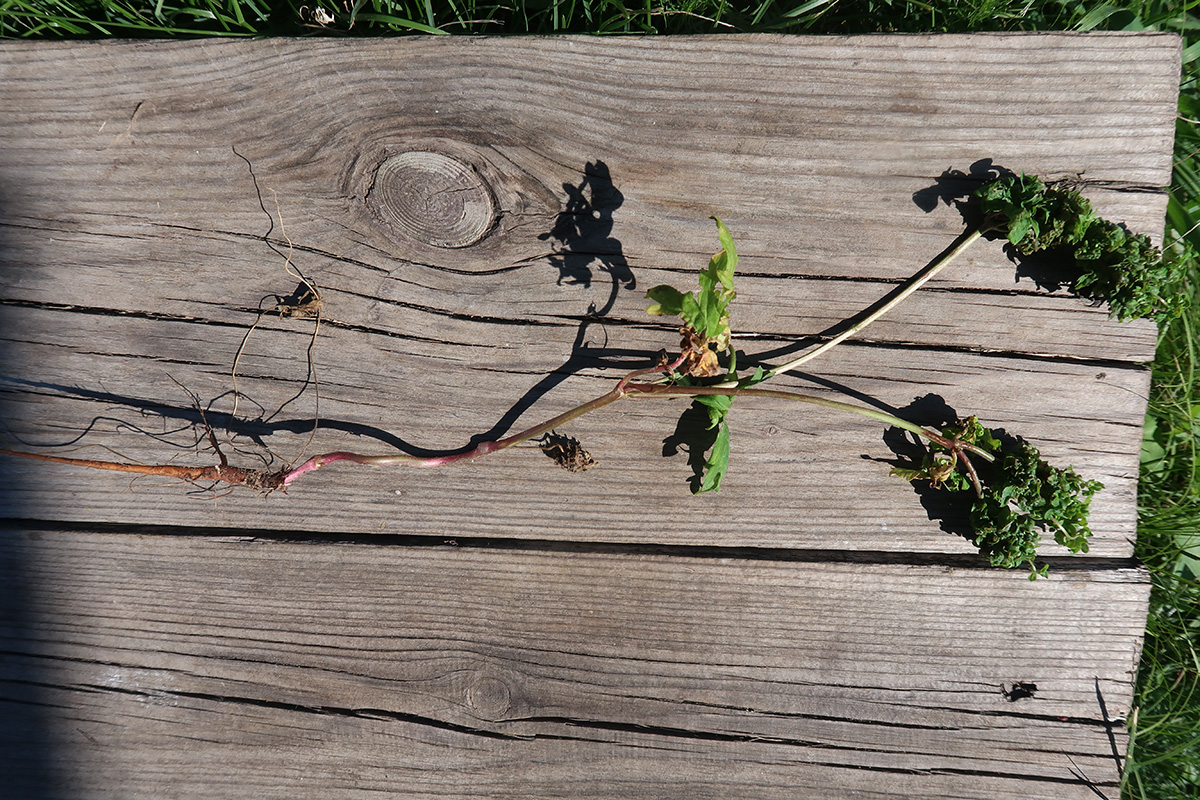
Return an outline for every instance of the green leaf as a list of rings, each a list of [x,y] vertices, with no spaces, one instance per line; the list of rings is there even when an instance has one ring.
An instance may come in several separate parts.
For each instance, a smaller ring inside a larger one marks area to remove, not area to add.
[[[889,472],[889,476],[898,477],[907,481],[924,480],[928,480],[930,475],[928,470],[920,467],[916,468],[894,467]]]
[[[720,371],[717,359],[718,354],[731,350],[729,304],[736,296],[733,286],[734,270],[738,260],[731,233],[720,220],[716,220],[723,248],[710,259],[708,266],[699,272],[699,293],[685,293],[666,285],[656,286],[647,293],[647,297],[656,302],[647,308],[648,313],[656,315],[678,315],[685,324],[684,337],[682,346],[686,360],[683,374],[701,377],[712,377]]]
[[[702,288],[697,300],[699,311],[699,324],[693,326],[704,336],[709,339],[714,339],[720,336],[724,327],[723,320],[727,302],[723,301],[720,295],[713,291],[707,291]]]
[[[1032,216],[1023,214],[1016,217],[1012,222],[1009,228],[1008,234],[1008,238],[1011,244],[1018,245],[1026,235],[1033,223]]]
[[[647,291],[646,298],[652,300],[656,303],[647,308],[647,312],[653,315],[680,316],[682,311],[682,306],[685,295],[670,285],[663,284],[654,287]]]
[[[747,388],[752,387],[765,381],[772,375],[765,373],[761,366],[757,366],[753,374],[739,382],[739,387]]]
[[[708,427],[711,430],[723,422],[731,407],[734,398],[729,395],[704,395],[695,397],[694,401],[705,408],[708,414],[710,423]]]
[[[707,267],[701,271],[699,278],[700,290],[697,301],[701,310],[700,325],[695,326],[696,330],[707,338],[714,340],[728,338],[728,305],[736,296],[734,289],[734,270],[738,260],[731,233],[722,222],[714,217],[723,249],[711,258]]]
[[[1091,532],[1087,523],[1091,498],[1103,485],[1096,481],[1086,481],[1070,467],[1058,468],[1041,459],[1039,451],[1027,443],[1019,440],[1007,448],[996,462],[980,469],[985,484],[983,496],[974,502],[970,514],[975,543],[994,566],[1013,567],[1025,564],[1035,573],[1034,562],[1042,530],[1051,533],[1057,543],[1074,553],[1087,552]]]
[[[1182,315],[1190,300],[1184,286],[1197,258],[1184,247],[1173,248],[1165,255],[1144,235],[1132,233],[1122,225],[1098,217],[1088,200],[1075,190],[1062,185],[1048,185],[1032,175],[1007,176],[987,184],[976,192],[989,227],[1004,233],[1017,252],[1025,256],[1053,249],[1055,260],[1065,263],[1072,274],[1066,281],[1076,296],[1108,302],[1110,315],[1120,321],[1146,317],[1161,323]]]
[[[716,440],[705,464],[703,478],[696,494],[717,491],[728,468],[728,462],[730,450],[730,442],[729,427],[727,422],[722,421]]]
[[[702,395],[694,398],[694,402],[705,408],[709,416],[709,430],[713,429],[724,421],[731,408],[734,396],[730,395]],[[738,388],[748,388],[763,382],[769,377],[764,372],[760,365],[753,374],[738,381]],[[728,379],[736,381],[736,376],[731,370]]]
[[[704,395],[693,398],[695,405],[704,408],[708,415],[709,421],[708,430],[718,428],[718,434],[710,455],[704,467],[703,479],[697,492],[718,491],[727,467],[730,440],[729,427],[726,419],[735,398],[731,395]],[[759,365],[751,375],[738,381],[738,387],[743,388],[750,387],[767,380],[768,376]],[[734,379],[735,375],[731,372],[729,378]]]
[[[707,316],[706,312],[702,305],[704,294],[698,299],[691,291],[682,297],[679,315],[686,324],[702,336],[708,336],[705,332]]]
[[[729,352],[727,380],[736,380],[736,354],[731,345],[729,305],[736,296],[734,289],[734,274],[738,258],[732,235],[724,224],[714,216],[722,249],[714,255],[699,276],[699,292],[685,294],[668,286],[659,286],[650,290],[648,297],[657,302],[647,310],[653,314],[678,314],[685,323],[682,347],[686,362],[675,382],[681,385],[697,385],[692,380],[718,377],[723,370],[717,359],[718,353]],[[700,493],[718,490],[728,465],[729,443],[729,427],[726,420],[733,398],[727,395],[696,396],[684,416],[702,414],[707,420],[707,431],[717,431],[708,456],[698,474],[700,479],[692,491]],[[751,379],[754,383],[765,379],[760,368]]]
[[[738,261],[738,257],[731,232],[720,219],[713,217],[718,229],[718,234],[722,249],[710,261],[709,269],[715,272],[717,278],[731,298],[734,294],[734,274]]]
[[[1032,579],[1046,573],[1034,565],[1042,533],[1051,533],[1057,543],[1073,553],[1088,552],[1090,499],[1103,485],[1096,481],[1086,481],[1070,467],[1058,468],[1042,459],[1038,450],[1023,440],[1007,438],[1003,443],[997,432],[989,429],[972,416],[941,428],[941,435],[950,441],[949,446],[931,444],[919,463],[899,465],[891,474],[907,480],[929,481],[932,487],[947,491],[953,497],[970,497],[971,540],[994,566],[1009,568],[1028,565]],[[972,464],[981,483],[981,493],[977,496],[974,483],[966,477],[966,460]],[[965,449],[961,445],[973,445],[995,455],[995,460],[990,462]]]

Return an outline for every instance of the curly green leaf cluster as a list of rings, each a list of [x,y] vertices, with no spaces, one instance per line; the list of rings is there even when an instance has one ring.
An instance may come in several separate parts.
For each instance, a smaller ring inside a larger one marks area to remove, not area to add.
[[[1145,317],[1161,322],[1180,316],[1186,305],[1187,293],[1181,290],[1187,270],[1183,259],[1163,255],[1145,235],[1132,233],[1122,225],[1098,217],[1088,200],[1075,190],[1045,183],[1033,175],[1003,177],[986,185],[976,192],[989,223],[1005,233],[1017,252],[1027,255],[1048,250],[1061,251],[1075,262],[1069,289],[1078,296],[1109,303],[1110,315],[1121,321]]]
[[[1036,448],[1022,440],[1006,441],[972,417],[944,426],[939,434],[891,417],[896,423],[930,441],[930,447],[915,468],[897,468],[891,472],[907,480],[922,480],[962,498],[973,496],[970,510],[971,540],[993,565],[1009,568],[1028,564],[1031,580],[1047,572],[1035,566],[1038,545],[1044,531],[1072,553],[1087,552],[1091,534],[1087,521],[1091,499],[1103,484],[1082,479],[1071,467],[1057,468],[1044,461]],[[985,201],[990,214],[1009,220],[1008,233],[1013,244],[1030,252],[1051,248],[1072,247],[1076,261],[1092,268],[1076,277],[1075,289],[1085,296],[1105,296],[1119,315],[1129,308],[1114,301],[1134,273],[1129,263],[1158,256],[1147,240],[1094,216],[1088,203],[1076,193],[1047,188],[1036,178],[1020,178],[991,191]],[[772,377],[759,368],[749,377],[737,378],[736,353],[730,343],[728,303],[734,298],[733,273],[737,258],[728,228],[716,220],[723,248],[700,273],[700,291],[684,293],[666,285],[651,288],[649,313],[679,315],[684,322],[682,352],[668,378],[677,385],[696,386],[712,378],[723,381],[722,385],[745,389]],[[735,397],[724,394],[694,396],[692,408],[707,417],[707,429],[715,432],[694,492],[718,491],[729,465],[730,433],[727,417]],[[728,366],[718,366],[717,354],[728,353]]]
[[[994,566],[1009,568],[1028,565],[1031,579],[1046,575],[1046,568],[1037,569],[1035,561],[1042,531],[1051,533],[1056,542],[1073,553],[1087,552],[1091,532],[1087,522],[1091,499],[1104,484],[1083,479],[1070,467],[1058,468],[1043,460],[1037,448],[1021,440],[1002,445],[996,433],[986,428],[973,416],[942,428],[941,434],[950,446],[932,443],[921,464],[915,469],[896,468],[891,473],[908,480],[928,480],[933,487],[961,493],[971,492],[974,498],[969,513],[972,541]],[[969,477],[962,462],[970,457],[961,446],[973,445],[997,456],[993,463],[978,459],[971,462],[977,472],[978,485]]]
[[[1010,242],[1022,253],[1027,254],[1059,246],[1074,244],[1081,239],[1096,216],[1089,201],[1077,192],[1048,187],[1038,177],[1022,175],[1002,178],[986,185],[977,192],[985,215],[1005,221],[1005,232]]]
[[[970,517],[976,544],[993,565],[1007,568],[1027,564],[1031,570],[1031,579],[1046,573],[1035,569],[1034,562],[1041,531],[1051,532],[1055,541],[1073,553],[1087,552],[1091,533],[1087,520],[1092,496],[1103,486],[1100,482],[1085,480],[1071,468],[1054,467],[1042,459],[1036,447],[1020,441],[1015,446],[1004,451],[989,473],[982,496],[972,506]]]

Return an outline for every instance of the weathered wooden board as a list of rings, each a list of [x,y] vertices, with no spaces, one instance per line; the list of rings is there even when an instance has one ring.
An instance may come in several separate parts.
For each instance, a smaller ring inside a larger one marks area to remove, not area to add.
[[[531,447],[453,470],[327,470],[268,498],[7,459],[0,467],[5,582],[11,586],[0,692],[8,710],[0,777],[34,797],[160,797],[183,785],[204,796],[570,796],[1082,798],[1114,793],[1148,587],[1131,563],[1138,451],[1155,330],[1037,285],[988,241],[867,332],[781,384],[913,414],[976,413],[1107,484],[1094,503],[1095,544],[1089,557],[1057,559],[1049,581],[986,569],[954,527],[887,472],[897,442],[856,418],[738,401],[732,470],[720,495],[689,496],[686,454],[662,457],[682,403],[626,401],[570,426],[602,463],[584,475],[566,474]],[[1113,34],[944,37],[601,39],[590,38],[349,41],[2,43],[0,61],[0,401],[4,442],[100,457],[211,464],[198,432],[207,418],[229,453],[247,465],[333,449],[439,451],[519,429],[607,390],[618,376],[678,343],[670,324],[645,315],[644,290],[663,281],[686,287],[717,245],[709,214],[733,228],[743,260],[734,325],[747,359],[778,360],[827,333],[947,249],[964,228],[953,200],[978,185],[989,165],[1078,180],[1106,214],[1157,236],[1170,172],[1180,42],[1174,36]],[[258,314],[296,287],[295,267],[321,286],[322,322]],[[1000,688],[1036,682],[1034,697],[1007,700]],[[305,383],[309,345],[320,391]]]
[[[411,796],[845,797],[855,791],[895,797],[1094,797],[1078,773],[1112,794],[1116,747],[1125,746],[1116,721],[1128,712],[1134,662],[1125,644],[1139,636],[1146,602],[1137,570],[1065,571],[1033,584],[993,570],[832,564],[781,557],[656,554],[589,548],[492,548],[125,535],[44,529],[36,533],[6,532],[3,557],[23,565],[26,620],[4,663],[7,701],[40,718],[53,747],[38,755],[69,789],[94,797],[162,796],[183,785],[193,797],[359,795],[385,791]],[[22,757],[23,742],[6,743],[2,757]],[[1011,695],[1014,682],[1035,686],[1028,698]]]
[[[174,378],[206,402],[231,390],[234,355],[263,295],[287,295],[297,283],[261,238],[275,213],[274,239],[323,290],[326,318],[314,354],[322,387],[324,428],[308,449],[456,448],[476,434],[498,435],[567,408],[676,339],[668,324],[646,317],[642,290],[663,281],[686,284],[715,246],[708,214],[722,215],[739,235],[745,276],[734,320],[748,355],[770,358],[839,324],[949,246],[964,224],[945,198],[979,183],[941,177],[987,158],[1007,168],[1081,177],[1105,210],[1140,230],[1159,231],[1169,171],[1178,41],[1169,36],[1112,36],[627,41],[569,39],[372,42],[142,43],[5,47],[4,182],[6,330],[53,327],[57,335],[9,343],[10,376],[58,385],[34,395],[94,393],[65,418],[29,413],[16,424],[31,442],[63,442],[97,415],[97,392],[107,393],[105,417],[124,418],[145,404],[188,405]],[[338,475],[264,504],[247,497],[225,503],[232,526],[299,524],[322,529],[376,530],[381,518],[404,518],[415,533],[453,530],[448,506],[473,519],[494,519],[498,496],[518,522],[488,532],[556,538],[564,502],[580,510],[567,538],[703,542],[711,510],[741,509],[718,542],[958,551],[965,545],[912,511],[911,492],[856,456],[890,456],[874,431],[822,440],[786,435],[756,442],[755,431],[813,431],[827,418],[793,411],[746,411],[726,496],[697,503],[682,490],[691,471],[657,458],[673,416],[658,408],[642,427],[642,409],[577,426],[606,468],[578,480],[536,455],[449,475]],[[1032,439],[1111,487],[1098,503],[1097,554],[1128,556],[1134,521],[1131,491],[1153,325],[1111,323],[1103,311],[1020,280],[997,243],[989,243],[861,338],[878,348],[814,362],[812,372],[885,405],[901,408],[927,392]],[[498,212],[495,226],[473,247],[439,248],[389,190],[390,159],[414,151],[452,156],[485,181]],[[105,499],[128,481],[57,469],[47,497],[41,476],[11,495],[17,516],[129,520],[128,502]],[[269,413],[300,388],[310,326],[296,320],[265,323],[300,335],[255,335],[242,361],[240,386]],[[268,424],[264,443],[286,461],[302,451],[316,406],[312,389]],[[211,506],[145,483],[155,501],[138,504],[137,521],[213,522]],[[628,518],[629,495],[646,496],[686,521],[666,533]],[[824,499],[830,471],[864,485],[861,518]],[[94,431],[82,441],[155,461],[156,441]],[[360,510],[350,518],[323,496],[331,484]],[[534,483],[513,478],[531,460],[542,466]]]
[[[10,516],[187,525],[446,535],[517,536],[545,539],[968,554],[973,547],[931,519],[910,484],[886,475],[895,454],[880,425],[840,413],[765,401],[741,403],[735,416],[732,470],[720,494],[691,496],[686,453],[662,457],[685,401],[629,400],[571,425],[601,463],[582,475],[564,472],[534,447],[457,468],[365,470],[334,466],[265,501],[251,492],[235,492],[214,502],[171,482],[46,464],[21,464],[7,479]],[[193,459],[198,412],[174,378],[202,397],[217,397],[230,387],[229,367],[244,331],[190,322],[123,317],[114,336],[111,317],[63,310],[9,308],[0,310],[6,328],[35,343],[12,343],[17,362],[36,366],[37,381],[3,384],[20,393],[9,402],[12,433],[36,444],[101,441],[127,458],[141,461]],[[901,356],[892,348],[846,347],[829,352],[810,380],[789,378],[783,385],[836,398],[902,407],[933,394],[962,414],[970,412],[1037,442],[1049,459],[1066,460],[1107,483],[1093,503],[1094,556],[1125,558],[1130,553],[1145,375],[1138,370],[1066,360],[1016,362],[1010,357],[948,351]],[[358,332],[326,326],[316,353],[323,449],[456,448],[512,413],[513,402],[534,393],[570,344],[527,341],[473,379],[474,393],[442,385],[438,372],[453,372],[467,348],[450,343],[382,341],[365,347]],[[283,459],[295,462],[318,445],[308,444],[316,399],[311,392],[275,418],[270,413],[297,393],[305,376],[302,354],[313,328],[312,321],[295,321],[292,332],[258,330],[241,364],[242,409],[267,406],[263,421],[242,426],[245,459],[266,454],[249,437],[262,434]],[[566,379],[519,418],[530,425],[606,391],[622,370],[590,368]],[[654,352],[660,332],[618,329],[633,353]],[[830,488],[855,485],[851,514],[844,494]],[[107,451],[85,447],[77,453],[109,458]],[[1084,397],[1096,419],[1080,414]],[[232,410],[227,397],[214,410]]]

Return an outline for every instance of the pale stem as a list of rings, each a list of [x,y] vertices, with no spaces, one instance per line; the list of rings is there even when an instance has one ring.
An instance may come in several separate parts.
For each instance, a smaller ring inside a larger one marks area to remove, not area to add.
[[[641,397],[655,397],[717,395],[732,396],[767,397],[822,406],[867,417],[907,431],[943,446],[953,444],[950,439],[914,423],[887,412],[821,397],[780,390],[757,388],[698,387],[670,385],[633,384],[630,388],[630,395]],[[988,461],[994,461],[994,455],[983,449],[965,442],[959,442],[957,446],[974,453]]]
[[[983,235],[983,228],[977,228],[969,234],[952,250],[945,256],[919,272],[907,281],[897,293],[866,316],[820,346],[770,371],[772,377],[790,371],[829,350],[851,336],[859,332],[884,315],[920,288],[956,259]]]

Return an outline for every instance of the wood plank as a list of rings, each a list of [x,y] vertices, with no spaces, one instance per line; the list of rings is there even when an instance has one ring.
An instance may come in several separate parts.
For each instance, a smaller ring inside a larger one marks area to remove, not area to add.
[[[12,460],[0,478],[5,515],[20,518],[426,535],[962,554],[974,552],[970,544],[933,521],[910,485],[886,475],[896,455],[879,424],[832,411],[765,401],[740,401],[735,414],[731,471],[720,494],[691,496],[686,452],[663,458],[664,441],[673,436],[683,402],[630,400],[573,423],[570,429],[601,463],[587,473],[566,473],[533,447],[439,470],[329,468],[266,500],[245,490],[215,499],[177,482]],[[244,416],[259,418],[224,433],[221,414],[233,410],[231,397],[217,400],[207,417],[242,464],[270,456],[298,463],[303,454],[350,448],[386,454],[394,445],[414,450],[460,447],[481,430],[517,431],[605,392],[623,370],[595,366],[606,359],[582,357],[578,373],[545,386],[545,376],[563,367],[567,344],[533,337],[506,342],[503,360],[474,376],[470,393],[443,382],[473,345],[402,340],[326,325],[314,351],[321,400],[311,388],[277,417],[272,412],[302,390],[312,320],[282,320],[256,331],[240,363]],[[32,445],[69,444],[82,457],[208,464],[216,459],[198,433],[199,413],[182,386],[207,402],[231,389],[230,366],[245,331],[196,320],[163,320],[9,306],[0,310],[8,362],[37,382],[3,382],[10,434]],[[1093,505],[1094,556],[1128,558],[1136,526],[1135,493],[1147,373],[1139,368],[1052,360],[1035,362],[979,353],[848,345],[828,353],[812,373],[779,380],[788,388],[900,410],[922,396],[1031,440],[1053,459],[1107,484]],[[636,354],[651,352],[662,339],[658,331],[619,329]],[[1081,398],[1103,412],[1091,419],[1081,412]],[[852,501],[830,487],[856,486]],[[322,427],[313,435],[310,422],[318,409]]]
[[[149,797],[183,786],[206,796],[361,796],[386,789],[418,797],[667,796],[844,797],[855,791],[882,797],[1086,798],[1116,789],[1115,747],[1125,746],[1119,720],[1127,713],[1148,586],[1137,569],[1062,570],[1037,583],[987,569],[852,564],[716,553],[657,553],[650,549],[413,546],[400,541],[290,541],[280,538],[133,535],[42,528],[4,531],[0,564],[9,577],[7,657],[0,667],[4,700],[37,724],[33,737],[7,730],[0,773],[49,773],[63,789],[48,796]],[[1014,681],[1037,685],[1031,697],[1005,699]]]
[[[580,321],[605,308],[593,323],[620,345],[624,327],[657,328],[664,347],[676,344],[671,324],[647,316],[644,289],[666,283],[687,289],[696,285],[696,274],[717,247],[714,230],[707,227],[690,235],[689,252],[674,256],[670,267],[632,262],[632,253],[620,270],[638,287],[606,274],[599,263],[574,268],[592,272],[592,286],[556,282],[559,275],[548,252],[528,256],[532,263],[511,267],[502,276],[463,274],[439,265],[406,265],[389,270],[345,263],[328,255],[291,250],[292,261],[320,286],[327,322],[377,335],[413,338],[437,330],[444,339],[482,347],[526,330],[528,336],[554,335],[568,348]],[[7,302],[73,307],[86,314],[104,310],[197,319],[220,325],[252,325],[263,296],[287,296],[298,283],[287,271],[284,257],[244,235],[204,238],[181,245],[175,233],[150,226],[118,234],[60,231],[44,222],[21,222],[24,237],[61,241],[69,282],[29,257],[6,283]],[[997,242],[980,243],[942,279],[862,333],[861,341],[1100,361],[1148,361],[1153,353],[1153,324],[1143,321],[1113,323],[1104,309],[1075,298],[1039,290],[1029,278],[1019,278]],[[752,353],[765,343],[806,342],[830,333],[883,298],[895,284],[876,276],[838,277],[807,271],[790,252],[770,257],[743,255],[733,327]],[[909,276],[932,260],[964,230],[948,225],[940,238],[929,237],[924,253],[913,252]],[[131,238],[139,240],[138,257],[148,262],[145,269],[124,268]],[[227,275],[218,269],[189,269],[184,265],[232,264],[251,262]],[[986,288],[960,285],[976,275],[991,282]],[[285,253],[289,244],[276,238]]]
[[[673,42],[582,38],[355,41],[4,43],[0,48],[0,97],[13,112],[0,121],[0,235],[8,263],[0,283],[9,338],[4,356],[13,432],[29,442],[85,444],[153,461],[187,454],[188,430],[167,449],[148,448],[126,413],[153,406],[172,424],[196,419],[175,379],[206,403],[232,390],[231,363],[263,297],[291,293],[297,281],[264,233],[322,287],[326,319],[314,353],[324,401],[311,392],[259,424],[300,387],[309,322],[266,320],[238,366],[252,404],[238,408],[279,458],[296,459],[317,412],[326,429],[312,447],[401,445],[439,450],[562,410],[675,341],[669,325],[646,319],[642,290],[661,281],[688,283],[715,245],[709,214],[719,214],[737,230],[746,274],[734,320],[748,354],[779,358],[789,342],[815,339],[945,249],[964,226],[948,198],[979,184],[977,162],[1080,179],[1105,212],[1153,234],[1161,227],[1173,129],[1180,40],[1163,34],[935,37],[702,37]],[[754,484],[732,481],[721,498],[693,500],[662,463],[662,410],[633,407],[573,427],[617,470],[523,481],[532,451],[498,467],[382,479],[340,470],[311,481],[357,509],[351,519],[316,493],[259,503],[255,497],[200,503],[170,487],[136,486],[153,501],[127,503],[124,479],[8,464],[8,513],[19,516],[368,531],[404,518],[405,533],[461,533],[463,515],[479,520],[471,535],[712,544],[711,514],[737,517],[720,541],[749,545],[961,553],[968,545],[931,525],[907,486],[881,476],[888,450],[853,424],[816,414],[795,425],[748,409],[735,446]],[[1018,431],[1110,487],[1097,502],[1097,555],[1129,556],[1138,435],[1154,333],[1150,323],[1119,325],[1074,299],[1041,293],[989,242],[864,338],[864,344],[814,364],[814,382],[896,408],[932,391],[956,408]],[[470,209],[495,205],[495,223],[452,242],[413,217],[402,176],[413,159],[455,159],[473,191]],[[828,491],[829,479],[862,487],[853,515]],[[670,532],[647,522],[666,512],[682,521]],[[797,454],[793,430],[811,446]]]
[[[929,194],[931,213],[913,203],[948,170],[966,172],[980,159],[1049,176],[1076,175],[1097,191],[1100,206],[1140,231],[1161,232],[1175,111],[1177,36],[698,38],[667,46],[573,38],[436,42],[103,43],[46,48],[11,42],[2,52],[7,106],[20,111],[4,121],[7,241],[19,267],[5,288],[20,300],[190,315],[233,310],[239,317],[265,292],[290,292],[277,257],[256,241],[266,223],[238,147],[279,202],[300,267],[331,292],[331,315],[353,325],[406,316],[405,304],[487,319],[580,316],[593,304],[620,320],[644,321],[642,295],[608,278],[603,262],[564,265],[574,278],[592,272],[593,287],[558,282],[553,252],[565,245],[550,235],[568,207],[567,186],[591,200],[586,172],[604,163],[612,223],[580,224],[565,248],[608,255],[608,270],[644,289],[668,275],[689,278],[714,247],[709,214],[721,215],[738,232],[749,272],[768,280],[748,290],[767,305],[742,309],[737,326],[745,332],[797,336],[821,330],[876,296],[880,286],[830,286],[813,298],[813,279],[901,280],[949,245],[962,226],[958,213]],[[961,292],[971,326],[931,326],[907,317],[873,334],[899,340],[1099,358],[1151,358],[1154,339],[1150,326],[1114,326],[1100,314],[1079,315],[1077,301],[1034,299],[1037,317],[1018,327],[991,293],[1033,290],[1032,282],[1014,283],[1012,266],[991,246],[938,285]],[[486,179],[499,210],[495,229],[475,246],[449,249],[422,244],[383,218],[374,168],[396,153],[432,149],[457,158]],[[785,310],[828,306],[832,295],[842,299],[802,326]],[[340,292],[367,297],[347,303]]]
[[[885,477],[894,442],[855,420],[738,401],[733,471],[719,496],[689,497],[683,456],[661,457],[681,404],[628,401],[570,427],[603,462],[586,476],[564,473],[533,448],[455,470],[325,470],[283,495],[189,493],[185,486],[8,460],[0,471],[0,514],[21,521],[0,532],[4,658],[0,665],[0,780],[32,797],[266,796],[559,797],[834,797],[1088,798],[1115,793],[1149,586],[1131,563],[1138,453],[1154,330],[1034,286],[993,242],[981,245],[898,312],[784,385],[877,405],[929,414],[940,402],[1021,435],[1109,487],[1095,501],[1092,557],[1058,559],[1047,581],[987,569],[905,483]],[[945,250],[964,227],[950,199],[979,184],[986,163],[1080,181],[1104,212],[1154,236],[1161,230],[1173,135],[1180,41],[1172,35],[562,38],[349,41],[0,43],[0,227],[0,414],[7,438],[101,457],[208,462],[197,403],[240,464],[336,448],[454,449],[484,430],[492,437],[578,404],[676,341],[670,325],[645,317],[643,290],[663,281],[685,286],[715,247],[710,214],[731,224],[744,260],[734,323],[747,358],[781,359],[791,341],[815,340]],[[233,362],[263,299],[294,291],[290,263],[319,284],[325,308],[312,354],[321,389],[304,388],[312,319],[263,317],[238,360],[239,414],[230,422]],[[1015,683],[1037,684],[1030,697],[1003,694]]]

